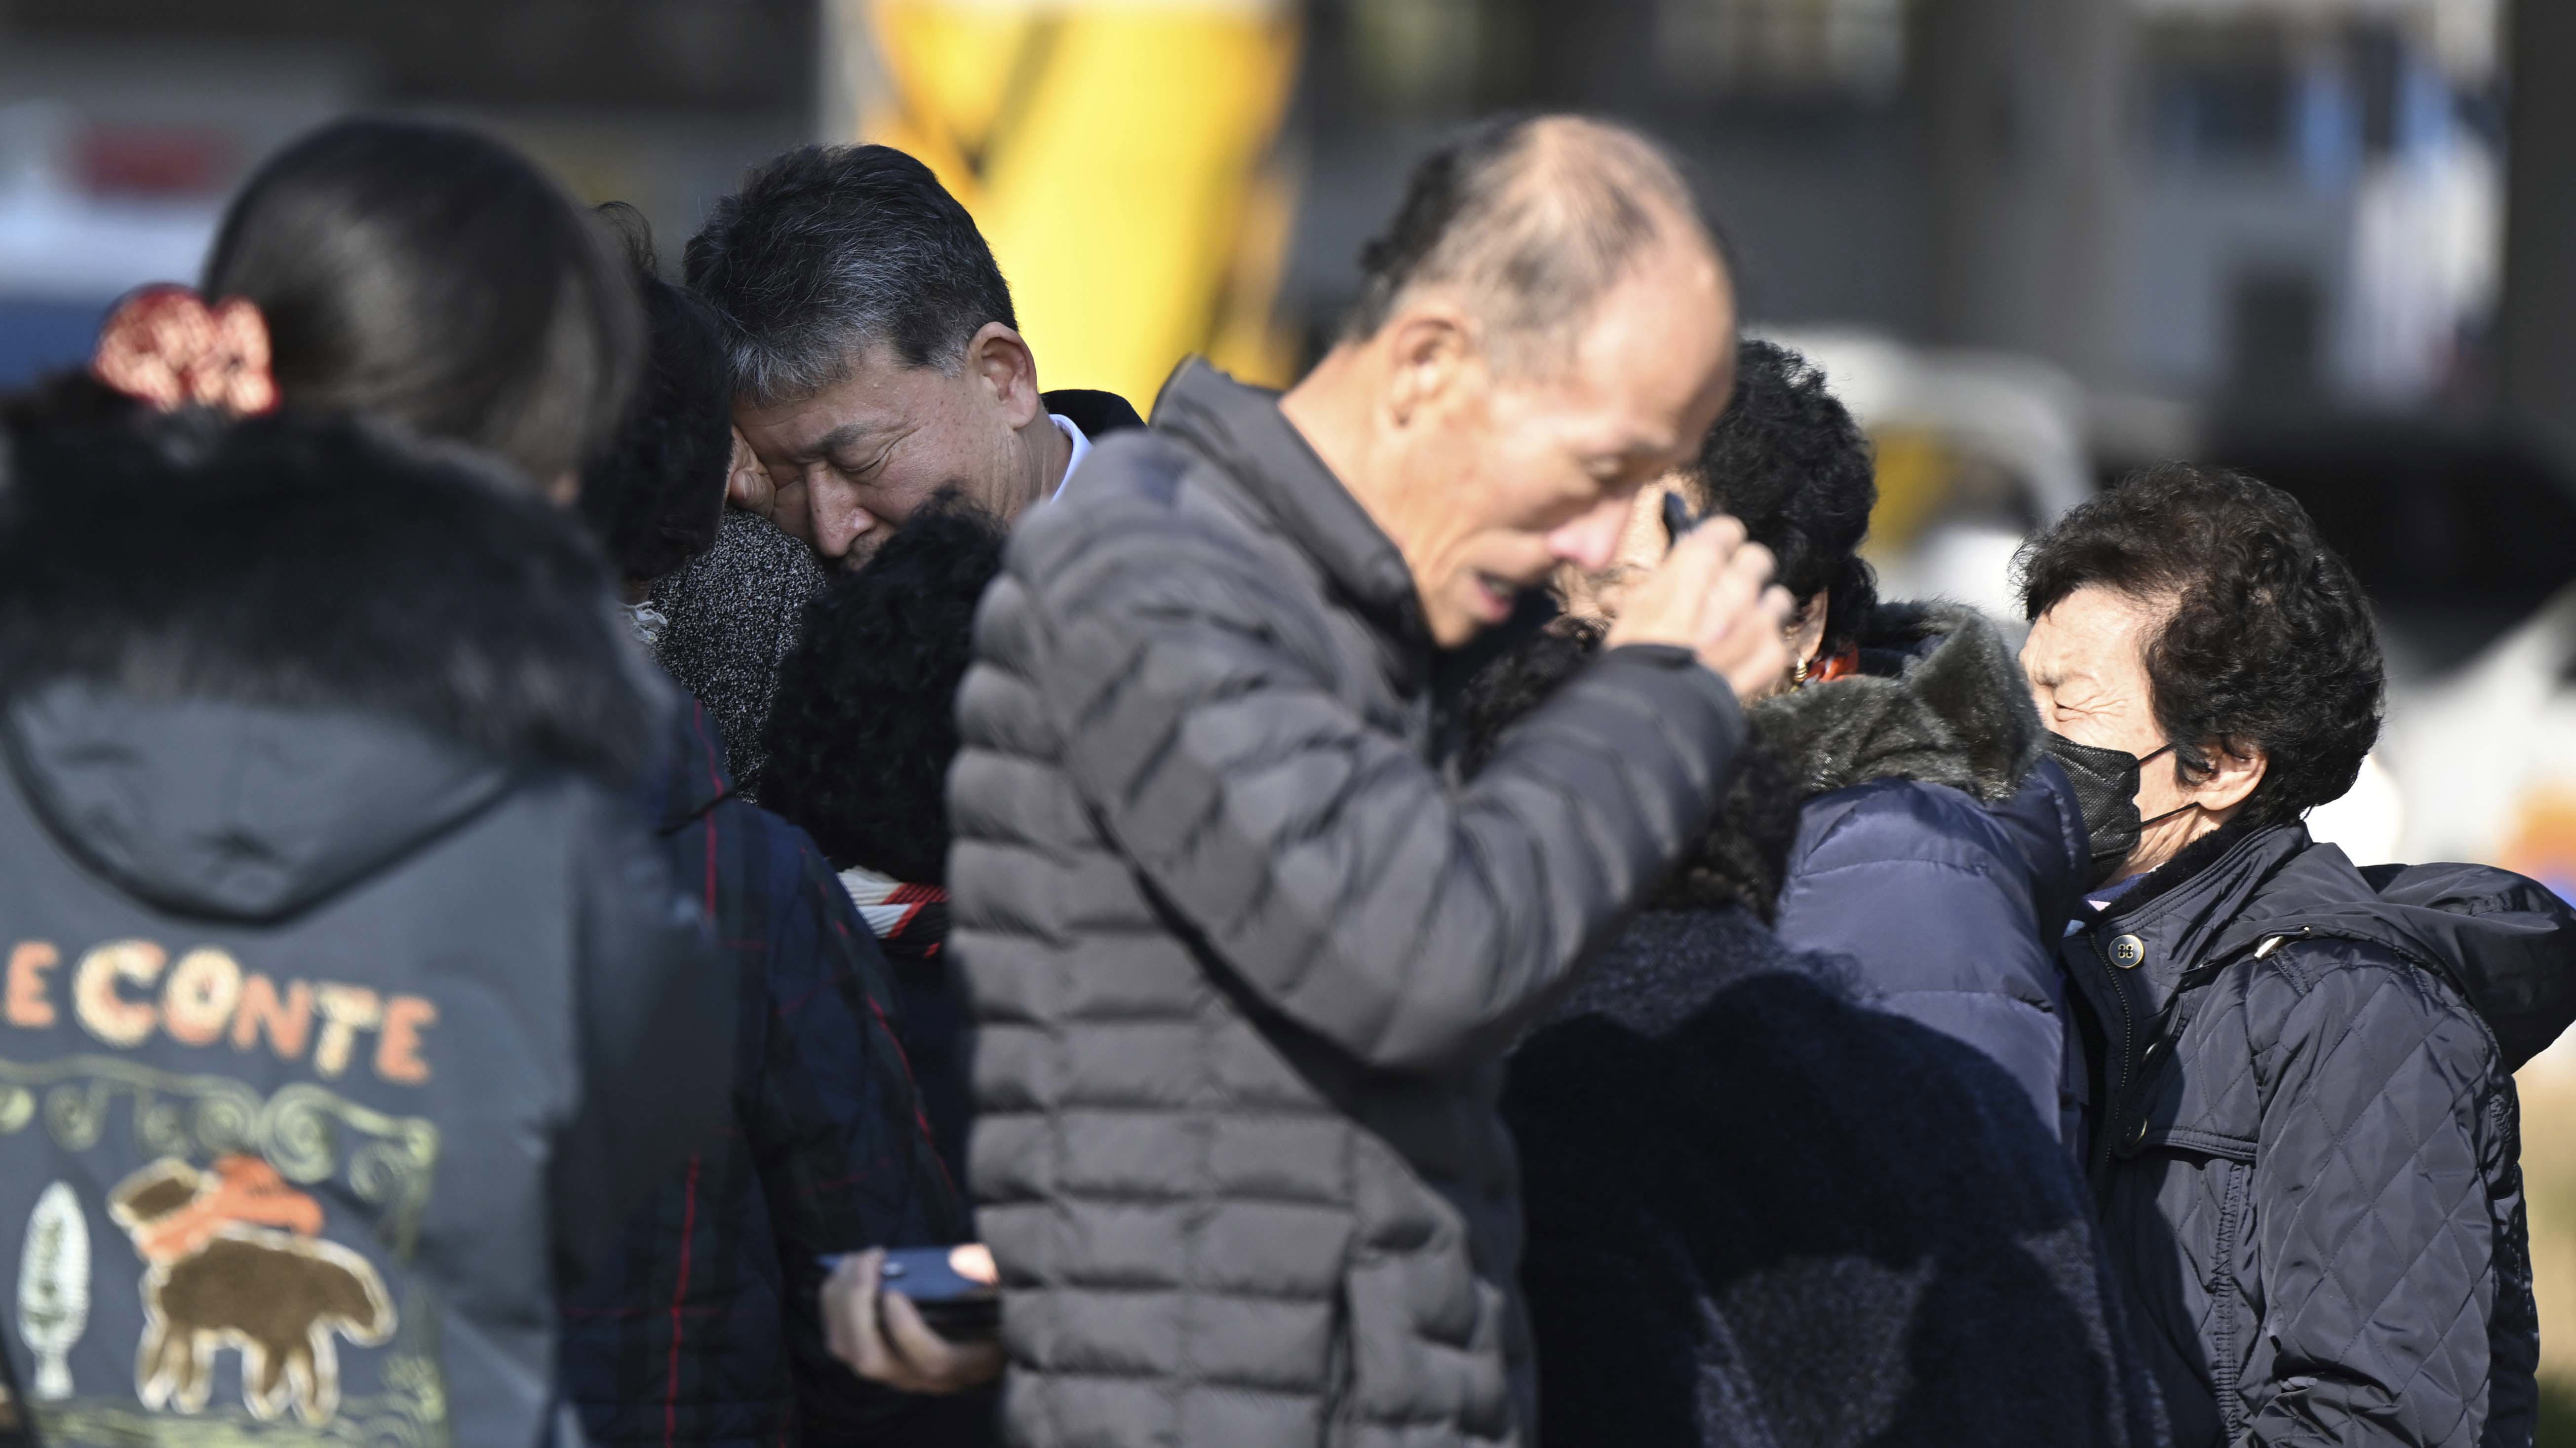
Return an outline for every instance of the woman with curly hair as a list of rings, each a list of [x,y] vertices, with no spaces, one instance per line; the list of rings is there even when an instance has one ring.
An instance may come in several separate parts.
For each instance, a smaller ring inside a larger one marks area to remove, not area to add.
[[[1691,467],[1663,481],[1697,513],[1728,512],[1779,559],[1779,579],[1801,606],[1789,629],[1791,666],[1766,697],[1746,702],[1756,737],[1788,774],[1800,814],[1777,893],[1775,930],[1788,946],[1847,957],[1876,1003],[1980,1050],[2021,1085],[2052,1134],[2067,1138],[2079,1113],[2082,1082],[2064,1026],[2068,993],[2053,950],[2081,885],[2082,829],[2069,781],[2044,755],[2044,734],[2009,649],[1990,622],[1963,605],[1880,602],[1871,568],[1858,554],[1877,495],[1868,440],[1817,369],[1792,350],[1754,339],[1740,345],[1736,392]],[[1570,611],[1579,619],[1612,617],[1624,582],[1663,548],[1652,495],[1636,511],[1618,561],[1605,573],[1563,580]]]
[[[2576,1018],[2576,913],[2534,881],[2480,865],[2356,866],[2336,847],[2312,841],[2301,819],[2349,788],[2378,731],[2384,676],[2369,603],[2355,577],[2287,494],[2224,470],[2170,464],[2143,473],[2070,514],[2024,550],[2021,589],[2033,627],[2021,657],[2055,753],[2076,779],[2091,844],[2093,889],[2061,949],[2093,1042],[2089,1169],[2113,1263],[2181,1443],[2530,1444],[2534,1431],[2537,1334],[2518,1162],[2515,1070]]]

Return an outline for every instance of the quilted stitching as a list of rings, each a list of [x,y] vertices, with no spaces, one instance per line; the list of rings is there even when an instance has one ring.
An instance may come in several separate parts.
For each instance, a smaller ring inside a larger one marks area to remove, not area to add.
[[[1521,1248],[1511,1148],[1494,1111],[1502,1051],[1569,984],[1579,954],[1703,824],[1740,721],[1724,685],[1676,651],[1616,650],[1516,731],[1474,785],[1453,793],[1433,767],[1427,643],[1371,599],[1367,576],[1385,573],[1413,597],[1391,544],[1366,557],[1284,544],[1291,515],[1355,507],[1325,479],[1289,511],[1161,432],[1106,440],[1086,465],[1087,507],[1032,515],[978,612],[977,659],[959,695],[963,747],[951,778],[953,950],[975,998],[978,1116],[969,1150],[980,1228],[1004,1273],[1005,1431],[1025,1444],[1522,1444],[1533,1379],[1511,1279]],[[1271,404],[1242,396],[1228,429],[1287,429]],[[1058,812],[1023,808],[1030,793],[1080,799]],[[1211,385],[1183,378],[1164,403]]]
[[[2528,1412],[2489,1423],[2490,1378],[2499,1398],[2521,1403],[2537,1348],[2528,1313],[2510,1080],[2490,1034],[2446,982],[2373,943],[2320,937],[2235,962],[2194,991],[2167,1070],[2115,1105],[2101,1127],[2124,1134],[2141,1116],[2152,1125],[2144,1151],[2111,1151],[2097,1180],[2117,1262],[2143,1315],[2181,1442],[2197,1427],[2252,1443],[2384,1441],[2431,1444],[2528,1442]],[[2123,989],[2141,1023],[2165,1003],[2153,971],[2087,983],[2094,999]],[[2173,1137],[2257,1142],[2254,1167],[2168,1144]],[[2228,1210],[2231,1185],[2249,1169],[2252,1183],[2241,1222]],[[2103,970],[2079,938],[2065,954],[2071,968]],[[2241,1375],[2244,1419],[2225,1402],[2228,1379]],[[2166,960],[2161,984],[2168,991],[2187,962]]]

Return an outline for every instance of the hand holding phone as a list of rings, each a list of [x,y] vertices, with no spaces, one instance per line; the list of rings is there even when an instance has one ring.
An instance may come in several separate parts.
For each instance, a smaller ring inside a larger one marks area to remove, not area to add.
[[[1705,666],[1727,680],[1739,699],[1758,698],[1787,670],[1787,654],[1782,632],[1794,607],[1786,591],[1771,583],[1775,561],[1767,548],[1749,541],[1740,522],[1721,513],[1698,519],[1676,494],[1667,493],[1660,512],[1671,542],[1663,561],[1627,591],[1605,643],[1612,648],[1634,643],[1690,648]]]
[[[880,1276],[882,1294],[907,1297],[918,1309],[924,1323],[951,1340],[991,1339],[999,1332],[998,1275],[989,1249],[976,1242],[953,1247],[888,1249]]]
[[[1664,491],[1661,499],[1660,516],[1667,539],[1667,551],[1702,521],[1693,514],[1677,488]]]
[[[998,1377],[1005,1359],[994,1333],[998,1326],[998,1297],[989,1250],[976,1243],[953,1248],[907,1249],[899,1254],[880,1249],[824,1259],[834,1270],[821,1291],[828,1347],[857,1375],[910,1393],[950,1393],[974,1387]],[[956,1336],[927,1322],[928,1301],[916,1305],[916,1294],[953,1303],[983,1302],[985,1306],[957,1308]],[[970,1324],[977,1314],[988,1314],[992,1326],[974,1336]],[[905,1258],[901,1274],[888,1271],[897,1255]]]

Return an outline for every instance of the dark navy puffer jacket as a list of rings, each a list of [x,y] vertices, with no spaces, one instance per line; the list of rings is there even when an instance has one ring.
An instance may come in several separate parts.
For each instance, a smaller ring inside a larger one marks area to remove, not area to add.
[[[2361,869],[2293,824],[2214,833],[2087,920],[2063,942],[2067,966],[2100,1024],[2102,1107],[2092,1125],[2094,1184],[2108,1244],[2181,1444],[2516,1445],[2533,1441],[2537,1334],[2518,1158],[2518,1106],[2511,1072],[2576,1018],[2576,913],[2535,882],[2470,864]]]
[[[1879,606],[1862,635],[1863,674],[1776,697],[1747,712],[1757,737],[1787,769],[1804,803],[1778,901],[1776,931],[1790,948],[1845,956],[1875,1003],[1976,1048],[2001,1066],[2031,1097],[2051,1131],[2071,1141],[2084,1083],[2065,1030],[2067,990],[2054,947],[2074,906],[2087,856],[2084,827],[2066,776],[2041,750],[2042,730],[2018,665],[1992,625],[1965,606],[1899,603]]]

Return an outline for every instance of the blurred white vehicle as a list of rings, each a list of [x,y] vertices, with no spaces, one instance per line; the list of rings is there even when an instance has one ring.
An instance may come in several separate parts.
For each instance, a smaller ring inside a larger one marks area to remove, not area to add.
[[[2010,560],[2026,537],[2090,495],[2094,488],[2086,438],[2087,402],[2083,387],[2059,369],[2029,357],[1984,351],[1917,347],[1866,331],[1790,328],[1760,334],[1810,358],[1871,437],[1878,453],[1879,502],[1865,554],[1880,572],[1884,597],[1945,598],[1970,604],[2019,631],[2019,610],[2011,589]]]
[[[2393,699],[2383,749],[2402,785],[2406,821],[2400,857],[2421,860],[2452,859],[2491,862],[2543,881],[2564,897],[2576,901],[2576,586],[2569,587],[2458,671]]]

